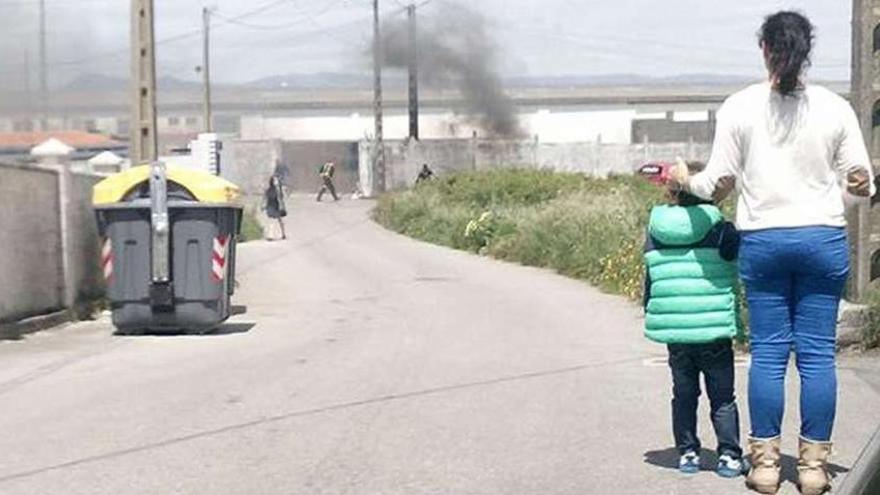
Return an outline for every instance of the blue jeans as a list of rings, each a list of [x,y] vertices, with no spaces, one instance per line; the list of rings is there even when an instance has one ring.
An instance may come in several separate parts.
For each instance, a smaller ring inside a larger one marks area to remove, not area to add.
[[[711,418],[718,442],[717,452],[719,456],[728,455],[735,459],[741,458],[742,452],[739,439],[739,416],[734,391],[734,357],[730,340],[704,344],[668,344],[670,366],[673,379],[673,390],[672,409],[673,431],[677,450],[681,456],[690,451],[700,454],[701,444],[697,434],[697,412],[700,393],[700,373],[704,376],[706,392],[710,402]]]
[[[750,335],[752,362],[749,377],[749,406],[753,438],[767,439],[779,436],[784,409],[785,376],[790,353],[794,350],[801,383],[800,411],[802,436],[812,441],[828,441],[831,437],[836,408],[837,383],[835,364],[836,323],[839,304],[849,272],[849,251],[845,229],[828,227],[804,227],[743,232],[739,265],[749,307]]]

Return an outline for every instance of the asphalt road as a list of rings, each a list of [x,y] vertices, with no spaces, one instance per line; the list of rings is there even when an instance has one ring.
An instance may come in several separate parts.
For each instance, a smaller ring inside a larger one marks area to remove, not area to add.
[[[669,421],[670,378],[664,362],[665,349],[642,340],[640,310],[626,301],[545,271],[511,265],[412,241],[388,232],[368,220],[369,202],[316,203],[299,198],[291,208],[288,242],[246,244],[240,251],[237,303],[249,305],[249,314],[235,318],[213,335],[116,337],[106,318],[0,343],[0,494],[131,494],[135,493],[260,494],[746,494],[742,480],[722,480],[709,470],[688,478],[676,473]],[[880,358],[849,357],[842,359],[835,470],[843,477],[880,420]],[[793,455],[797,434],[796,379],[791,379],[784,449]],[[715,446],[704,403],[700,427],[707,447]],[[748,431],[744,386],[745,366],[738,374],[744,432]],[[784,476],[794,476],[793,458],[787,457]],[[785,482],[782,493],[796,493],[792,482]]]

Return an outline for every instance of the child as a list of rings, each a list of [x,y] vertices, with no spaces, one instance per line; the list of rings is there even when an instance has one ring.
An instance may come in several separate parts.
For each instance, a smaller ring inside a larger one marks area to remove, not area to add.
[[[673,381],[672,418],[675,443],[680,456],[679,471],[692,475],[700,470],[700,441],[697,436],[697,410],[700,393],[700,373],[704,376],[706,391],[710,401],[712,421],[718,442],[718,463],[715,470],[722,477],[735,478],[744,472],[739,435],[739,416],[734,394],[734,361],[732,341],[740,332],[736,298],[738,234],[732,224],[724,221],[722,213],[712,202],[702,200],[683,191],[669,191],[670,205],[656,206],[651,212],[645,249],[646,281],[645,289],[646,337],[653,341],[668,344],[669,360]],[[732,184],[726,178],[715,193],[716,200],[730,192]]]

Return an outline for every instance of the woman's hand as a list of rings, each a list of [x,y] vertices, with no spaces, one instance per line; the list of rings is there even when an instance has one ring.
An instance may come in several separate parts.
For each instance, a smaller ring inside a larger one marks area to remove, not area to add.
[[[847,192],[855,196],[866,198],[870,196],[870,175],[864,168],[853,168],[847,175]]]
[[[719,179],[714,192],[712,198],[715,203],[720,203],[729,196],[735,187],[736,183],[735,177],[731,176],[726,176]]]

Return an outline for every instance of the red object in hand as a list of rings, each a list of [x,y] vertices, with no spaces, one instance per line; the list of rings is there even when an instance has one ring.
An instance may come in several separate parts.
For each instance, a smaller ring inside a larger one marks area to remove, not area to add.
[[[649,181],[659,186],[665,186],[668,182],[671,176],[671,171],[675,164],[667,162],[652,162],[641,166],[637,173]]]

